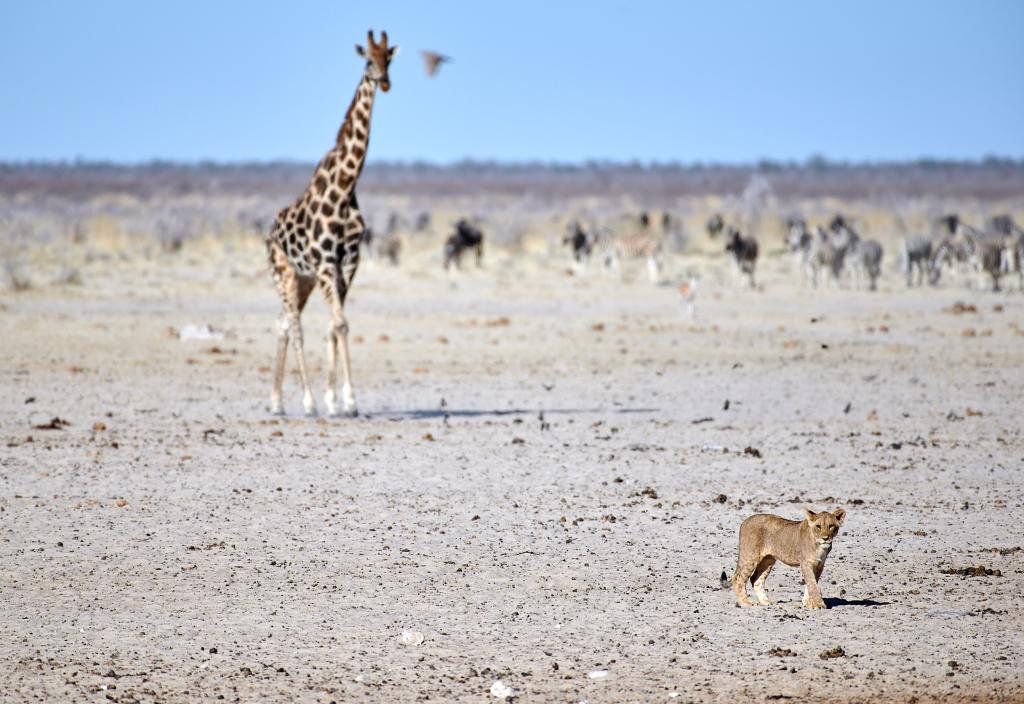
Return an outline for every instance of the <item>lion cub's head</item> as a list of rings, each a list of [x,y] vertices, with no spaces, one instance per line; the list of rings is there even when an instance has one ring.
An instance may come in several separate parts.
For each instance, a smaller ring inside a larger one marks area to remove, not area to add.
[[[839,508],[831,513],[826,511],[815,513],[809,509],[805,509],[806,519],[811,529],[812,535],[818,545],[830,547],[833,539],[844,522],[846,514],[845,509]]]

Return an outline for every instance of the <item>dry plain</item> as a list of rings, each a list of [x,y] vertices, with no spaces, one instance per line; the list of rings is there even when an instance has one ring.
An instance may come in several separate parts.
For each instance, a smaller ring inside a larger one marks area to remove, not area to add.
[[[659,287],[648,284],[638,269],[573,276],[544,252],[491,248],[484,269],[444,276],[435,242],[394,269],[376,262],[362,266],[349,306],[359,418],[304,418],[294,367],[289,366],[283,419],[267,414],[277,304],[258,239],[192,240],[173,253],[121,246],[115,255],[82,257],[70,282],[0,293],[0,699],[7,701],[497,701],[490,689],[499,678],[519,701],[811,701],[1020,701],[1024,696],[1023,552],[1024,295],[952,286],[908,291],[890,270],[879,292],[802,288],[786,257],[768,256],[759,291],[732,284],[722,256],[674,256]],[[740,610],[718,580],[734,567],[737,527],[753,511],[800,517],[804,506],[850,512],[824,573],[825,612],[801,609],[798,570],[778,566],[769,584],[777,606]],[[315,296],[303,321],[318,397],[322,395],[326,306]],[[686,271],[703,274],[695,319],[686,316],[674,286]],[[206,323],[218,339],[180,339],[180,331]],[[991,575],[949,574],[981,564]]]

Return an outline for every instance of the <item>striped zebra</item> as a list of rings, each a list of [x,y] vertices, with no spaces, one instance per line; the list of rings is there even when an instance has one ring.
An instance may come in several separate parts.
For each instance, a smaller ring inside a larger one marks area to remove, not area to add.
[[[953,261],[966,262],[976,275],[978,288],[983,288],[986,274],[992,279],[992,291],[1000,291],[1000,278],[1007,272],[1009,260],[1006,254],[1006,238],[991,221],[987,229],[981,230],[964,223],[957,214],[950,214],[940,219],[941,225],[947,230],[949,237],[943,252],[944,265],[954,266]]]
[[[904,239],[902,244],[903,254],[903,269],[905,274],[907,288],[914,287],[914,273],[917,272],[917,286],[922,286],[926,277],[931,285],[936,284],[941,273],[941,267],[935,267],[933,256],[935,246],[931,239],[921,236],[911,236]]]
[[[807,260],[814,288],[818,288],[823,272],[826,277],[826,283],[839,283],[844,264],[846,250],[835,246],[834,242],[825,228],[819,225],[816,229],[808,244]]]
[[[1018,226],[1010,215],[1005,214],[992,217],[989,222],[989,229],[1002,237],[1003,247],[1001,258],[1001,268],[1004,274],[1018,273],[1018,289],[1024,292],[1024,231]]]
[[[662,238],[653,233],[644,231],[623,234],[603,241],[603,252],[606,265],[617,271],[621,269],[621,259],[638,259],[642,258],[646,260],[648,275],[652,283],[657,283],[660,277],[663,248]]]
[[[881,264],[884,253],[883,247],[878,241],[871,239],[862,239],[849,222],[841,215],[835,215],[829,226],[834,235],[833,241],[835,249],[843,251],[843,262],[848,265],[853,275],[856,288],[860,288],[862,277],[866,274],[869,280],[869,291],[877,290],[877,280],[881,272]]]
[[[794,265],[801,273],[802,284],[806,286],[812,274],[811,253],[813,242],[813,236],[808,227],[805,220],[801,218],[789,218],[786,222],[787,232],[786,243],[794,259]]]

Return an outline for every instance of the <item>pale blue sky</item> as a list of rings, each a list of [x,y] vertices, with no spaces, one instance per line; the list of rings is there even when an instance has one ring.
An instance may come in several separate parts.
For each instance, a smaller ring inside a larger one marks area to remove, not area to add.
[[[317,159],[331,144],[363,68],[353,49],[370,28],[385,28],[403,50],[392,66],[393,91],[377,98],[370,159],[450,161],[462,158],[577,161],[588,159],[739,162],[762,158],[803,159],[815,153],[838,159],[979,158],[988,154],[1024,157],[1024,1],[860,0],[853,2],[518,1],[505,3],[452,0],[334,2],[194,1],[159,2],[35,0],[5,3],[0,32],[1,67],[0,159],[218,160]],[[434,81],[425,78],[418,54],[420,48],[434,48],[456,58]]]

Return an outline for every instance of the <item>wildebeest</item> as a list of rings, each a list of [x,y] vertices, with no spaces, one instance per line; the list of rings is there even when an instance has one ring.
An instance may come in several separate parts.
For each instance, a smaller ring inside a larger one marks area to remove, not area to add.
[[[720,213],[715,213],[706,221],[706,229],[709,236],[713,239],[717,237],[725,227],[725,223]]]
[[[758,242],[752,237],[745,237],[736,229],[730,226],[727,230],[728,241],[725,250],[731,254],[739,270],[749,276],[751,288],[755,288],[755,271],[758,254]]]
[[[594,237],[583,228],[579,221],[574,220],[569,224],[567,233],[563,238],[562,243],[570,248],[571,255],[574,265],[579,266],[584,266],[590,258],[594,245]]]
[[[466,250],[475,250],[477,266],[482,266],[483,246],[484,235],[482,231],[465,218],[461,218],[456,224],[455,231],[446,241],[444,247],[444,267],[447,271],[453,263],[457,269],[461,267],[461,258]]]

